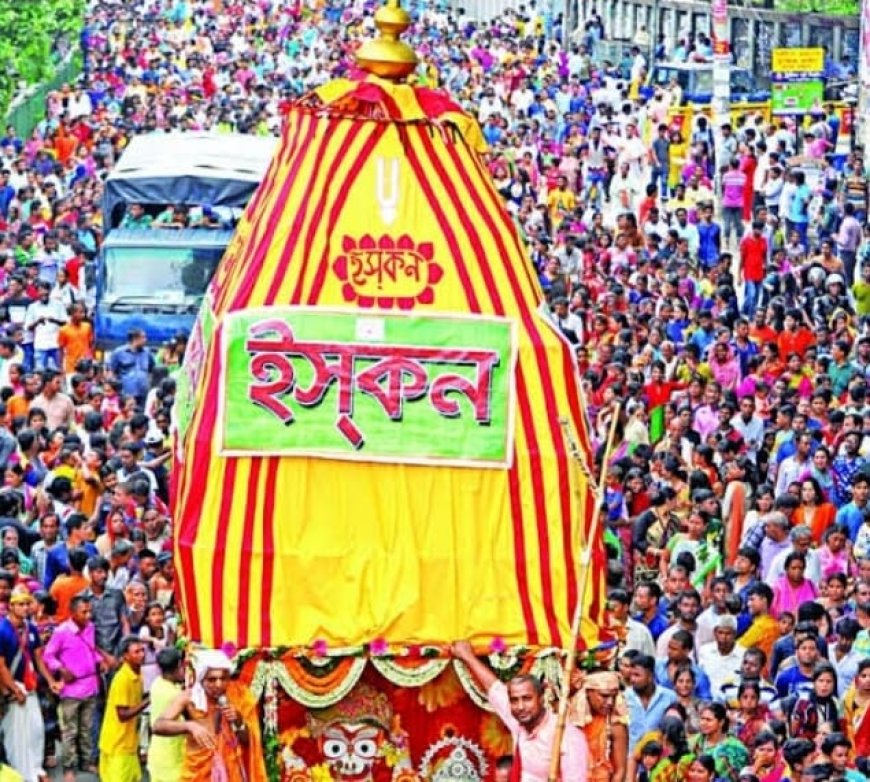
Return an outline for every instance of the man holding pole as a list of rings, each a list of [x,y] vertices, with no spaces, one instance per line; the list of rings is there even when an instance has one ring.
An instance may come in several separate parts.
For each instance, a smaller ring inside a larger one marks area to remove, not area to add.
[[[515,677],[506,685],[497,678],[490,668],[477,658],[468,641],[458,641],[452,645],[453,656],[465,664],[480,686],[486,691],[489,702],[501,720],[511,733],[513,740],[513,767],[511,773],[511,782],[546,782],[549,777],[552,750],[557,728],[557,716],[544,703],[542,683],[533,676],[525,675]],[[570,723],[565,729],[561,744],[560,775],[561,782],[586,782],[588,747],[582,732]]]

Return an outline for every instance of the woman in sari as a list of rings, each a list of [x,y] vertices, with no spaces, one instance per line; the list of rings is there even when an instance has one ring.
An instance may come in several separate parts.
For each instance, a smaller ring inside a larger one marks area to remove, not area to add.
[[[836,671],[829,662],[820,662],[812,673],[813,687],[811,693],[803,692],[798,695],[784,698],[779,705],[788,719],[789,735],[793,738],[804,738],[814,742],[821,725],[828,724],[835,726],[835,730],[841,730],[841,711],[836,698],[837,688]]]
[[[836,507],[826,499],[824,492],[816,479],[808,475],[800,482],[800,494],[801,506],[794,512],[793,521],[796,526],[804,525],[810,528],[815,545],[821,544],[824,531],[834,523],[836,516]]]
[[[744,525],[752,494],[752,486],[747,479],[752,470],[752,465],[747,457],[739,457],[728,464],[725,477],[726,483],[725,492],[722,503],[722,518],[725,530],[725,552],[726,562],[733,563],[744,534]]]
[[[847,736],[852,741],[857,757],[867,757],[870,753],[870,715],[867,710],[870,705],[870,659],[863,659],[858,666],[858,671],[852,685],[847,692],[843,700]]]
[[[675,671],[673,688],[677,696],[677,702],[683,706],[686,716],[684,723],[687,734],[693,736],[699,732],[699,708],[702,702],[694,694],[697,682],[695,671],[690,664],[683,664]]]
[[[18,554],[19,570],[22,575],[31,575],[34,571],[34,566],[32,560],[25,555],[19,547],[19,531],[14,527],[10,525],[0,529],[0,543],[2,543],[2,549],[9,549],[13,550]]]
[[[697,566],[691,576],[691,585],[700,591],[704,591],[709,580],[721,570],[722,561],[718,548],[715,544],[714,537],[708,529],[708,519],[703,511],[696,510],[689,514],[686,524],[687,532],[677,532],[669,540],[660,562],[662,577],[666,576],[668,564],[677,562],[681,553],[685,551],[691,554]]]
[[[739,684],[737,696],[738,707],[729,714],[730,732],[746,747],[753,747],[758,736],[769,729],[770,713],[768,706],[761,699],[761,690],[757,681],[747,680]]]
[[[824,532],[824,544],[818,549],[820,565],[822,572],[822,578],[826,579],[835,574],[841,574],[847,576],[857,576],[857,568],[850,550],[846,545],[848,537],[848,528],[842,524],[835,523]]]
[[[700,733],[692,742],[691,749],[697,755],[710,755],[714,758],[717,778],[731,782],[738,782],[740,771],[749,763],[749,753],[745,746],[735,737],[728,735],[729,722],[725,706],[720,703],[708,703],[700,709]]]
[[[625,779],[628,756],[627,710],[621,700],[618,674],[610,671],[601,671],[585,675],[577,670],[572,680],[577,690],[571,701],[569,714],[572,723],[582,730],[587,742],[589,757],[587,778],[589,782],[620,782]]]
[[[791,552],[785,559],[783,575],[778,578],[773,587],[774,598],[771,608],[771,614],[777,619],[784,611],[796,616],[798,608],[802,603],[816,601],[817,591],[815,585],[805,577],[806,563],[806,557],[800,552]]]
[[[661,721],[659,729],[643,736],[636,746],[631,764],[636,768],[640,765],[644,747],[653,741],[660,742],[663,750],[661,757],[648,772],[648,782],[685,782],[686,773],[694,758],[687,741],[684,724],[680,718],[666,714]],[[636,775],[630,774],[626,779],[634,779]]]
[[[676,493],[670,486],[663,486],[650,496],[650,508],[638,517],[633,534],[632,546],[635,554],[636,584],[657,580],[659,575],[660,561],[669,540],[679,529],[679,521],[674,512]]]

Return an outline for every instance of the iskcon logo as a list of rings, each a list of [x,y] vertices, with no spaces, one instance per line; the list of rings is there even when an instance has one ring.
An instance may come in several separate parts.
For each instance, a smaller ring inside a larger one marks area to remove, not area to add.
[[[342,242],[343,254],[334,259],[332,270],[342,282],[342,295],[345,301],[364,308],[411,310],[418,304],[431,305],[435,298],[434,286],[443,278],[443,268],[433,260],[434,248],[431,242],[417,243],[406,233],[396,238],[386,235],[376,238],[368,234],[358,240],[345,236]]]

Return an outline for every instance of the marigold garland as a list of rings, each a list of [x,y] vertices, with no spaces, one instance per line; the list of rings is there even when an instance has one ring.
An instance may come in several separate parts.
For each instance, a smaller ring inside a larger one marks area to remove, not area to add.
[[[458,678],[469,697],[479,708],[491,712],[493,710],[487,699],[486,694],[477,684],[474,678],[466,666],[459,659],[453,659],[453,666]]]
[[[407,687],[420,687],[436,679],[449,665],[449,659],[371,658],[371,664],[382,676],[395,685]]]
[[[292,658],[284,658],[283,663],[290,678],[300,687],[313,695],[326,695],[344,684],[345,680],[358,669],[360,674],[366,663],[365,658],[333,658],[330,665],[318,666],[307,664],[304,658]]]

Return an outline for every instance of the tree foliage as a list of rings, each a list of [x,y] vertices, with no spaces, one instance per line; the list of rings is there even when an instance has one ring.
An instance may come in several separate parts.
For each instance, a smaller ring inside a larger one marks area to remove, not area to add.
[[[856,15],[859,10],[860,0],[775,0],[774,6],[776,10],[794,13],[818,13],[836,15]]]
[[[0,111],[5,112],[17,89],[20,81],[34,84],[51,77],[60,55],[59,44],[64,41],[76,46],[83,23],[86,0],[0,0],[0,63],[4,63],[0,75]]]

